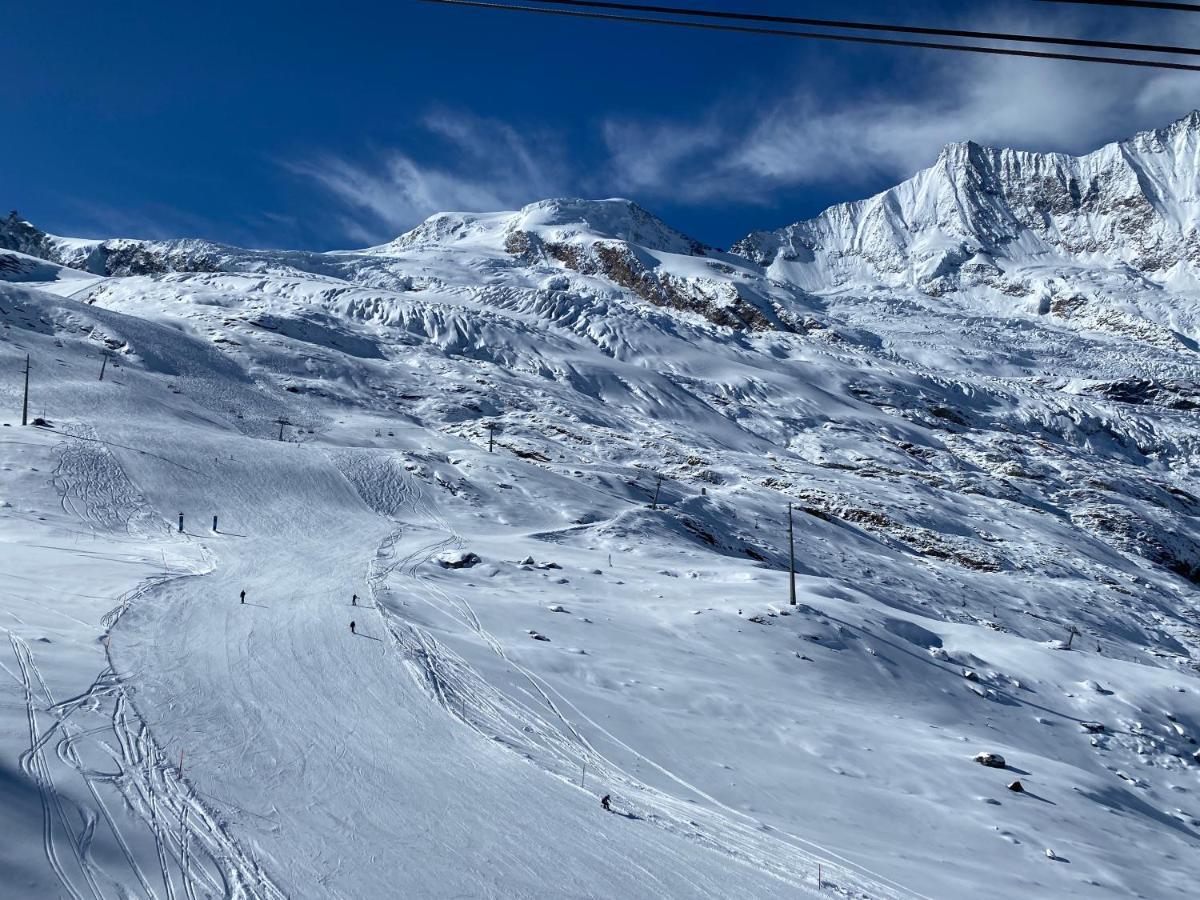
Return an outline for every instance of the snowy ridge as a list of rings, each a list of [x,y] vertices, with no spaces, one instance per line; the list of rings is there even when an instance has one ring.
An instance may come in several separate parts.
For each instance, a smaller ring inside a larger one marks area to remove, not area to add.
[[[1200,255],[1198,186],[1200,151],[1200,113],[1193,113],[1164,129],[1142,133],[1082,157],[988,148],[970,142],[946,146],[934,165],[901,184],[866,200],[834,206],[817,218],[773,232],[755,232],[734,249],[767,266],[773,274],[811,290],[884,287],[918,289],[933,295],[981,285],[1014,297],[1035,294],[1053,279],[1070,281],[1098,271],[1128,282],[1195,292]]]

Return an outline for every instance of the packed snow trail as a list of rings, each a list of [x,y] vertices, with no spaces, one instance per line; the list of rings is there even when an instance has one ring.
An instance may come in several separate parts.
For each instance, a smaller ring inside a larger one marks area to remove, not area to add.
[[[147,590],[166,581],[205,571],[208,561],[187,542],[174,539],[150,511],[113,456],[83,428],[64,439],[49,433],[34,433],[28,441],[5,443],[5,472],[19,459],[32,463],[30,474],[54,470],[52,479],[39,478],[18,493],[20,507],[7,503],[0,533],[4,538],[5,580],[35,594],[6,609],[11,627],[1,625],[10,653],[0,654],[0,669],[20,688],[27,727],[25,748],[17,755],[17,768],[40,797],[40,852],[48,871],[39,873],[33,849],[22,833],[36,818],[19,803],[4,809],[6,849],[23,862],[11,887],[38,896],[188,898],[204,897],[280,898],[267,877],[246,858],[164,756],[147,727],[131,709],[129,687],[106,659],[107,630]],[[143,574],[138,585],[120,595],[116,606],[104,613],[113,596],[104,597],[104,585],[127,582],[132,567]],[[90,573],[87,594],[63,589],[78,566]],[[56,495],[63,514],[54,514],[48,502]],[[52,559],[56,572],[37,565]],[[166,553],[171,552],[173,568],[167,568]],[[22,455],[11,456],[17,442]]]
[[[141,424],[136,435],[144,452],[122,458],[136,483],[162,511],[183,510],[186,522],[208,523],[219,512],[223,531],[206,537],[219,562],[211,575],[161,585],[147,601],[132,605],[114,631],[110,650],[119,669],[136,673],[138,707],[168,754],[186,753],[188,782],[287,893],[297,896],[601,896],[726,896],[738,889],[756,896],[794,896],[800,888],[659,827],[603,813],[592,795],[571,787],[461,725],[433,703],[405,668],[412,664],[387,640],[384,619],[350,607],[350,597],[392,525],[368,509],[323,451],[302,445],[226,438],[198,428],[153,429]],[[114,428],[116,444],[135,440]],[[350,619],[359,621],[360,635],[349,633]]]

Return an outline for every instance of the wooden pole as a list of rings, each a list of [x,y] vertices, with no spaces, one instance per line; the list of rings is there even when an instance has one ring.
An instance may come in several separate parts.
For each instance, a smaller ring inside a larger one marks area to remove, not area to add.
[[[489,453],[492,453],[494,448],[494,424],[489,423],[488,427],[489,439]]]
[[[789,564],[789,605],[797,605],[796,592],[795,569],[794,540],[793,517],[793,511],[792,504],[789,503],[788,508]]]
[[[657,509],[657,502],[660,492],[662,480],[661,475],[657,477],[656,486],[652,501],[651,507],[652,511]]]
[[[109,355],[108,351],[104,350],[102,353],[102,366],[99,377],[98,381],[103,381],[106,366]]]
[[[26,364],[24,372],[24,394],[22,412],[22,426],[28,425],[28,403],[29,385],[30,361],[30,356],[27,354]]]

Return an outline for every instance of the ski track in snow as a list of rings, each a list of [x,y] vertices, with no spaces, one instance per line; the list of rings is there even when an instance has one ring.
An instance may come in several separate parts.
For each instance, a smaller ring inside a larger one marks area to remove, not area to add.
[[[37,785],[43,808],[43,853],[64,890],[73,900],[129,895],[119,874],[105,871],[88,853],[98,825],[109,830],[143,897],[175,899],[177,882],[189,900],[202,896],[249,900],[281,900],[285,896],[237,845],[155,742],[146,722],[141,718],[110,656],[110,634],[124,612],[143,595],[168,582],[205,574],[214,568],[209,553],[201,548],[208,565],[185,572],[166,572],[152,577],[120,596],[115,607],[100,619],[108,665],[83,693],[65,700],[56,700],[41,673],[29,643],[6,627],[26,699],[30,745],[20,758],[20,770]],[[151,512],[114,457],[82,426],[56,449],[59,460],[52,477],[64,509],[96,531],[124,531],[138,542],[153,530],[169,535],[169,528]],[[117,798],[137,814],[152,833],[157,850],[158,871],[151,877],[136,857],[109,805]],[[57,759],[79,777],[93,801],[89,808],[64,798],[45,755],[52,748]],[[111,771],[97,770],[85,761],[79,747],[101,754]],[[73,721],[82,710],[92,717],[104,717],[107,709],[106,725],[84,728]],[[64,843],[78,867],[82,885],[67,871],[61,859]]]
[[[435,700],[450,714],[484,736],[526,757],[559,779],[574,785],[572,774],[582,768],[605,783],[622,785],[618,800],[630,808],[633,815],[757,868],[798,889],[808,888],[819,863],[824,871],[823,887],[828,893],[886,898],[928,898],[805,838],[785,833],[765,834],[751,817],[724,804],[637,751],[581,712],[544,680],[506,655],[501,642],[485,629],[467,599],[450,594],[422,576],[421,569],[446,550],[462,548],[464,540],[438,512],[415,480],[401,476],[402,486],[383,503],[369,493],[378,489],[360,479],[350,479],[372,509],[405,508],[446,535],[398,556],[397,546],[405,535],[405,522],[395,520],[398,526],[382,541],[365,577],[372,600],[396,646],[412,663],[411,668]],[[483,640],[497,656],[526,680],[532,706],[518,701],[484,680],[469,664],[425,630],[404,620],[383,601],[393,574],[408,578],[413,595]],[[682,788],[715,807],[709,810],[652,788],[601,754],[563,710],[563,706],[610,742],[654,767]],[[540,708],[549,711],[552,722],[536,711]]]

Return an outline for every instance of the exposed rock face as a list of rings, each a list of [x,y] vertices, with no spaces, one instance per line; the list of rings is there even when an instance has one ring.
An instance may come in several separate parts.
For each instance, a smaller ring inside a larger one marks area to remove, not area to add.
[[[0,221],[0,249],[14,250],[21,253],[57,262],[62,262],[55,258],[55,249],[49,237],[30,223],[20,218],[19,213],[13,210],[8,217]]]

